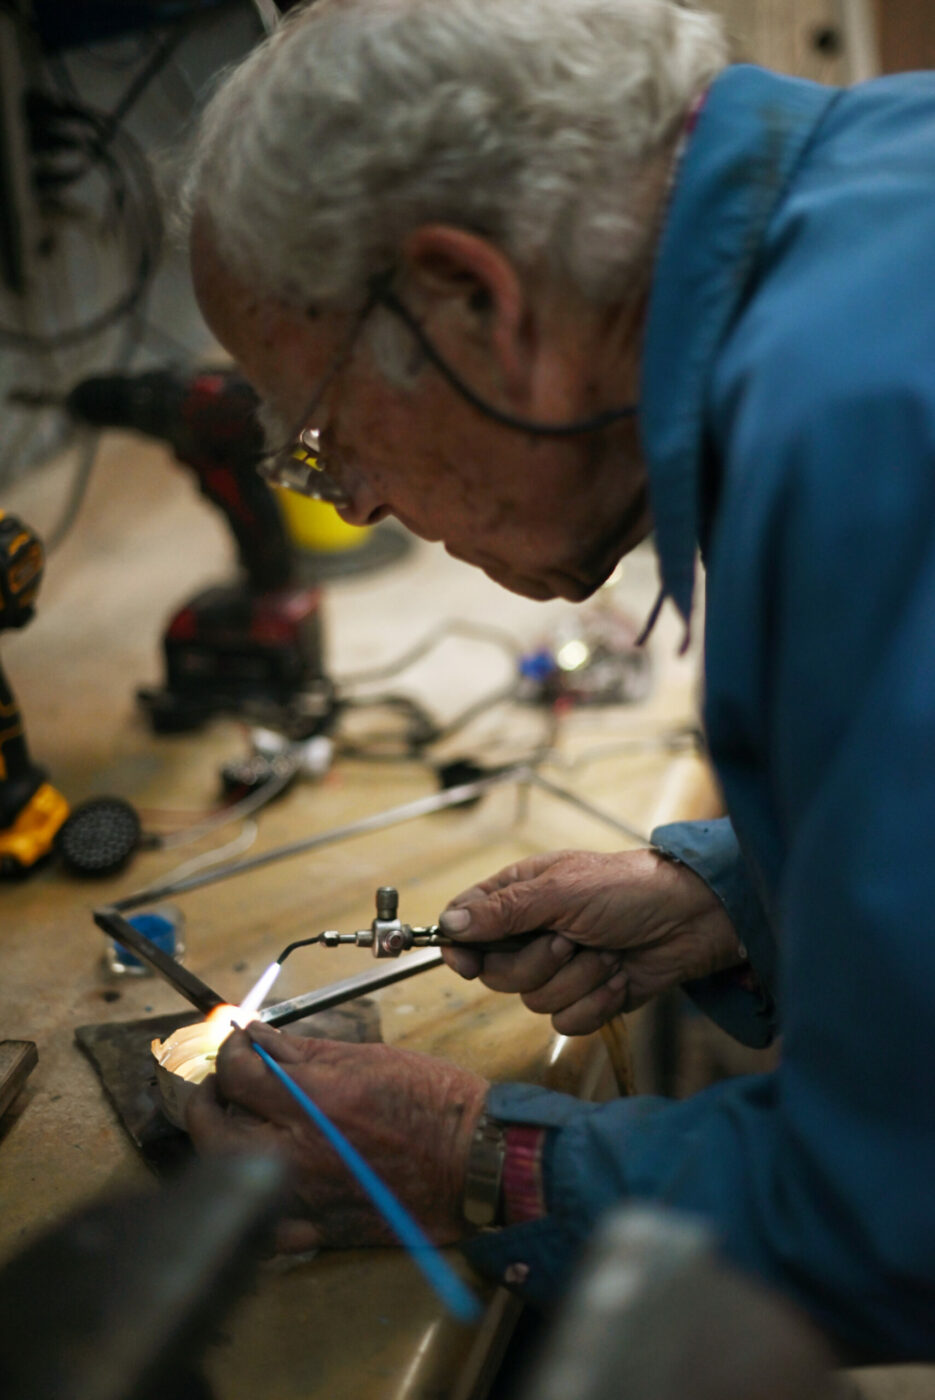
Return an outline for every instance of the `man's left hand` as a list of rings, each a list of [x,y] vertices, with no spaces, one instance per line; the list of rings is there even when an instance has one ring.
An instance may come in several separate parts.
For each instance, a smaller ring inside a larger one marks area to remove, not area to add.
[[[381,1045],[353,1045],[286,1035],[254,1022],[249,1033],[234,1031],[218,1052],[217,1070],[193,1095],[187,1114],[187,1127],[199,1152],[269,1151],[286,1159],[295,1196],[294,1207],[279,1229],[276,1246],[282,1251],[302,1251],[318,1246],[360,1246],[398,1242],[315,1125],[252,1048],[250,1035],[277,1060],[348,1138],[438,1244],[452,1243],[469,1232],[462,1214],[465,1166],[473,1132],[489,1086],[486,1081],[469,1071],[425,1055]]]

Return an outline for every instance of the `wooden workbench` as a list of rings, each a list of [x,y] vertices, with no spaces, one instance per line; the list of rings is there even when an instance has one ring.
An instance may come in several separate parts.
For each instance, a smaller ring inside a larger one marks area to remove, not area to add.
[[[219,765],[243,748],[237,726],[219,721],[197,735],[154,739],[134,709],[133,686],[158,675],[157,637],[166,613],[198,585],[223,573],[227,542],[184,478],[160,454],[115,436],[106,447],[79,525],[51,565],[36,620],[23,635],[3,640],[5,665],[22,704],[33,752],[72,802],[94,793],[119,792],[144,809],[197,809],[212,805]],[[0,892],[0,1037],[36,1040],[40,1065],[0,1129],[0,1260],[92,1195],[140,1187],[149,1175],[106,1101],[94,1072],[73,1043],[76,1025],[183,1010],[177,996],[157,979],[110,981],[101,964],[102,942],[88,909],[161,876],[190,852],[141,854],[117,881],[82,886],[52,868]],[[483,1360],[492,1356],[501,1294],[479,1338],[452,1325],[406,1259],[394,1251],[367,1251],[264,1266],[253,1294],[232,1318],[208,1365],[220,1399],[401,1400],[482,1393]],[[356,928],[370,922],[375,886],[397,884],[404,918],[428,923],[456,891],[525,853],[571,845],[610,850],[625,844],[614,832],[544,794],[533,794],[519,821],[516,791],[504,788],[469,810],[451,812],[345,843],[182,898],[189,966],[235,1001],[285,942],[323,927]],[[498,996],[438,968],[379,996],[383,1039],[453,1059],[495,1079],[531,1079],[588,1096],[614,1091],[601,1038],[566,1041],[513,998]],[[573,720],[562,744],[568,767],[552,775],[642,831],[681,805],[699,774],[693,762],[655,746],[615,749],[618,740],[651,739],[692,715],[693,664],[673,659],[677,632],[671,620],[660,634],[655,695],[639,707]],[[338,671],[391,658],[443,616],[496,617],[527,640],[562,612],[513,599],[434,549],[423,548],[392,570],[328,589],[327,613],[333,663]],[[339,763],[323,781],[300,785],[262,814],[256,852],[431,792],[433,777],[415,764]],[[276,990],[288,996],[368,967],[367,953],[343,949],[295,956]],[[474,651],[459,672],[460,648],[432,675],[432,658],[425,663],[433,704],[454,706],[498,661]],[[46,529],[64,484],[55,472],[24,484],[2,504]],[[631,566],[636,611],[653,596],[654,569],[648,554]],[[606,748],[600,760],[574,766],[574,757]]]

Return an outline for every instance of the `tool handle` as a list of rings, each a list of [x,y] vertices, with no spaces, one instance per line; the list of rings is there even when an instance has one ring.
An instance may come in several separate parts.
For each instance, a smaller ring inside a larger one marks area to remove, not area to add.
[[[438,947],[459,947],[485,955],[495,953],[511,953],[520,951],[539,938],[545,936],[551,936],[553,930],[541,929],[492,941],[475,941],[450,937],[444,934],[440,935]]]

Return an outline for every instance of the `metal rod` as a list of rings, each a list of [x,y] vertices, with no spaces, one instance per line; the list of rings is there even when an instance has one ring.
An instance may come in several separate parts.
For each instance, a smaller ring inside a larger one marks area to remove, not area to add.
[[[207,1015],[218,1006],[225,1004],[225,999],[221,997],[195,975],[155,945],[111,907],[93,910],[94,921],[103,932],[131,951],[150,966],[177,991],[201,1012]]]
[[[535,770],[529,769],[527,781],[536,787],[566,802],[622,834],[642,844],[649,844],[649,838],[631,826],[599,808],[558,784],[544,777]]]
[[[350,838],[375,832],[469,802],[506,783],[530,784],[569,804],[640,844],[648,844],[648,838],[631,826],[543,776],[527,764],[521,764],[481,779],[386,810],[244,860],[199,873],[185,879],[160,885],[154,884],[115,901],[109,908],[125,912],[244,874],[295,856],[324,848]]]
[[[503,784],[525,778],[529,770],[523,765],[404,804],[238,862],[200,873],[183,880],[150,886],[114,902],[109,908],[118,911],[128,911],[222,881],[298,855],[327,847],[349,838],[374,832],[468,802]]]
[[[260,1020],[275,1027],[283,1026],[313,1013],[323,1011],[378,990],[440,965],[442,961],[441,954],[432,948],[404,955],[390,964],[336,982],[326,987],[271,1006],[260,1012]]]

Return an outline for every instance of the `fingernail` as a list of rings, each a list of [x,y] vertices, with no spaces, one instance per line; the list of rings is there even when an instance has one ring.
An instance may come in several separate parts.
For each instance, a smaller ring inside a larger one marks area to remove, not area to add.
[[[618,991],[623,989],[627,984],[628,978],[626,972],[622,971],[610,978],[606,985],[611,991]]]
[[[550,941],[550,951],[557,957],[569,957],[574,950],[574,945],[561,935],[557,935]]]
[[[616,951],[606,950],[600,954],[600,958],[603,964],[607,966],[613,966],[619,961],[619,955]]]
[[[471,921],[470,911],[465,908],[458,908],[447,910],[440,915],[439,924],[444,932],[454,935],[462,934],[469,928]]]

